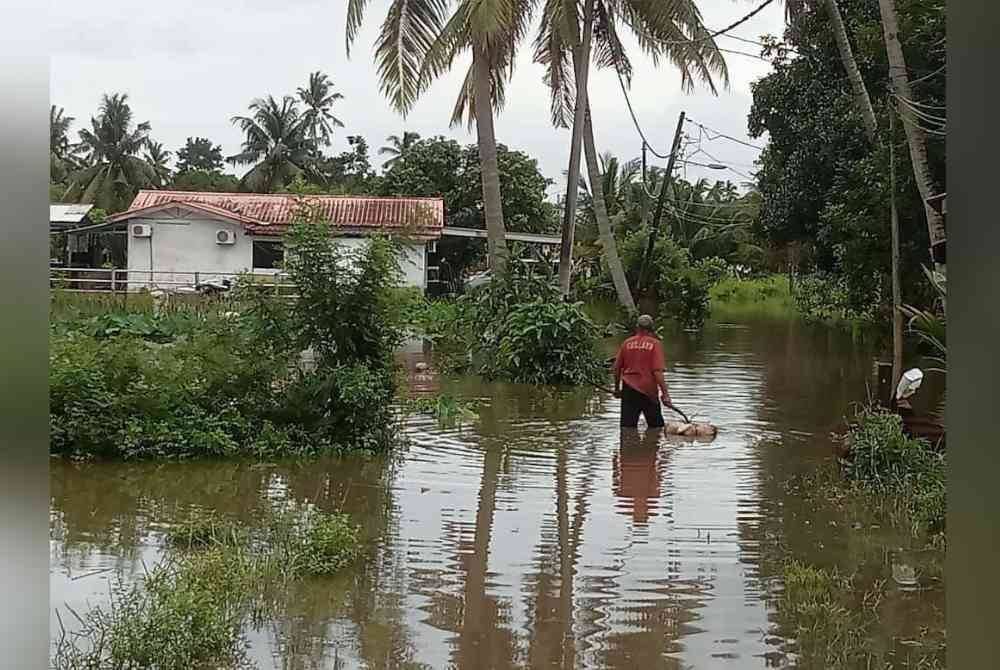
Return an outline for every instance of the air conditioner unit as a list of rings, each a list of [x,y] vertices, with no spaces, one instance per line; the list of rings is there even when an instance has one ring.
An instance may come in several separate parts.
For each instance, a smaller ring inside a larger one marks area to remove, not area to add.
[[[133,224],[131,227],[133,237],[140,238],[149,238],[152,234],[152,226],[147,224]]]
[[[222,245],[233,245],[236,241],[236,236],[235,232],[229,230],[219,229],[216,234],[216,243]]]

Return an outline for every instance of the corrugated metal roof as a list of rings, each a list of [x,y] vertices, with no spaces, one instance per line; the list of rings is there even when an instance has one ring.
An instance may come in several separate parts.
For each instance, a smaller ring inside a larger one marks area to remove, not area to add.
[[[359,229],[409,229],[421,234],[439,235],[444,223],[444,204],[442,198],[417,198],[334,196],[309,196],[305,199],[317,208],[324,219],[336,227]],[[151,190],[141,190],[126,212],[116,215],[115,219],[124,219],[140,210],[180,203],[196,205],[222,213],[233,213],[252,232],[262,234],[281,233],[291,220],[296,203],[296,196],[281,194],[219,193]]]
[[[93,204],[50,204],[50,223],[80,223],[93,207]]]

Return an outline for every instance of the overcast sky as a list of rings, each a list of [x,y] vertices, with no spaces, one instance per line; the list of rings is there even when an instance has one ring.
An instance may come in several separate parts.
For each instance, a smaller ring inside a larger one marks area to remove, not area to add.
[[[292,94],[316,69],[327,73],[345,98],[333,111],[347,126],[339,131],[332,152],[345,150],[347,134],[362,134],[369,142],[374,165],[381,165],[377,150],[387,135],[413,130],[424,136],[443,134],[468,144],[475,141],[475,133],[447,126],[465,64],[438,82],[421,99],[406,120],[394,113],[381,93],[371,55],[387,0],[372,0],[367,11],[367,20],[349,60],[344,51],[345,2],[337,0],[287,0],[281,3],[256,0],[211,3],[200,0],[173,0],[168,3],[137,3],[123,0],[97,0],[87,3],[63,3],[51,16],[51,101],[77,119],[73,133],[96,112],[102,93],[127,92],[137,120],[151,122],[153,138],[173,152],[190,136],[204,136],[221,145],[226,156],[238,152],[242,136],[228,119],[244,112],[251,99],[268,94]],[[678,73],[665,65],[657,69],[629,42],[635,68],[630,96],[639,119],[653,147],[666,154],[680,110],[707,126],[747,141],[746,119],[751,101],[750,85],[771,68],[765,61],[726,53],[732,85],[716,97],[701,88],[692,94],[681,93]],[[497,141],[535,156],[544,175],[556,181],[549,194],[559,191],[569,154],[569,131],[552,129],[542,67],[532,64],[530,41],[522,50],[513,80],[508,86],[507,105],[496,121]],[[613,71],[592,71],[589,89],[598,149],[626,158],[639,156],[641,142],[629,118],[619,85]],[[703,18],[709,29],[720,29],[758,6],[758,0],[699,0]],[[746,174],[758,152],[722,138],[701,145],[712,157]],[[784,3],[776,2],[767,7],[731,34],[754,39],[765,33],[781,34]],[[744,179],[735,173],[688,167],[687,177]],[[757,46],[719,37],[718,46],[758,54]],[[713,162],[704,153],[692,160]]]

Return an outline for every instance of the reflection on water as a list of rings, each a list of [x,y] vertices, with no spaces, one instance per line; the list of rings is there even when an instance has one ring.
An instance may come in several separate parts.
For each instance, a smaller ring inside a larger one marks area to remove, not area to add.
[[[485,401],[476,425],[442,431],[430,420],[413,419],[405,426],[406,444],[387,457],[254,465],[230,463],[76,465],[52,462],[52,606],[80,606],[106,597],[109,578],[135,579],[156,558],[159,533],[193,505],[250,520],[273,501],[290,498],[352,513],[372,539],[370,557],[341,577],[298,584],[274,621],[248,633],[254,657],[261,668],[766,668],[782,662],[765,594],[771,574],[762,552],[779,541],[804,561],[867,571],[873,579],[891,577],[891,561],[878,562],[865,547],[905,543],[885,528],[861,542],[842,512],[804,507],[782,483],[830,457],[829,431],[837,427],[848,404],[863,399],[872,356],[839,334],[786,323],[715,326],[696,337],[682,336],[666,342],[671,393],[689,415],[713,421],[722,431],[710,444],[666,439],[654,431],[619,431],[616,400],[598,391],[555,392],[512,385],[486,385],[471,379],[439,381],[449,393]],[[909,593],[895,601],[886,636],[936,620],[941,588]],[[411,364],[427,353],[413,347],[404,356]]]

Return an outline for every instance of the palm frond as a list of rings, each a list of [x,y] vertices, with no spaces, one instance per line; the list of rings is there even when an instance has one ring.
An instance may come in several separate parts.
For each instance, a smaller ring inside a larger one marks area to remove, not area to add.
[[[396,111],[404,115],[411,109],[421,91],[422,85],[422,69],[425,56],[441,33],[444,26],[447,6],[445,0],[392,0],[375,46],[375,55],[381,90]]]

